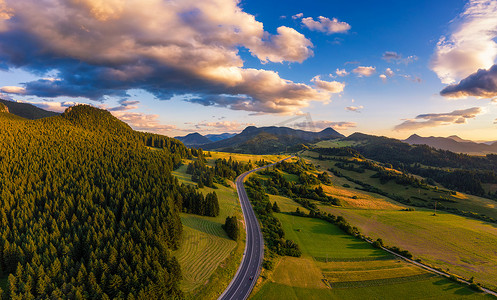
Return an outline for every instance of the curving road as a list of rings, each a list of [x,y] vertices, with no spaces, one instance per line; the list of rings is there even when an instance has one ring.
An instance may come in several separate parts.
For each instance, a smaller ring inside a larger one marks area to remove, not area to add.
[[[243,258],[235,276],[229,285],[218,300],[234,300],[247,299],[251,292],[260,274],[260,269],[264,255],[264,246],[262,234],[259,223],[252,208],[244,187],[243,183],[245,179],[249,174],[274,165],[282,161],[292,158],[292,156],[274,163],[241,174],[236,180],[236,187],[245,221],[246,237],[246,244]]]

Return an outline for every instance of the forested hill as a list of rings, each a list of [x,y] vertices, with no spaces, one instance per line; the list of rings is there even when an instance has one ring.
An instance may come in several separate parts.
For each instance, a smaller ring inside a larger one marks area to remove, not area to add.
[[[25,103],[16,102],[7,100],[0,99],[0,103],[8,107],[10,113],[23,118],[30,119],[37,119],[55,116],[60,114],[54,112],[45,110],[37,107],[31,104]]]
[[[9,280],[0,292],[5,298],[40,299],[56,298],[91,299],[121,298],[126,299],[160,299],[181,297],[178,285],[181,274],[179,265],[170,252],[178,246],[182,230],[179,214],[186,191],[170,173],[181,162],[181,158],[192,154],[180,141],[157,135],[135,132],[107,112],[88,106],[75,106],[62,115],[36,120],[17,118],[6,112],[0,112],[0,209],[0,283]],[[164,149],[151,149],[147,146]]]

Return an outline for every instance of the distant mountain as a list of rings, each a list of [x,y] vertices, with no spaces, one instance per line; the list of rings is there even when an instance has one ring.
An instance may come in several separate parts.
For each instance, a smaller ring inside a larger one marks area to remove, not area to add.
[[[59,115],[59,113],[48,111],[27,103],[23,103],[11,101],[0,99],[0,103],[4,104],[7,107],[9,112],[20,117],[33,120],[38,119]]]
[[[286,127],[263,127],[259,128],[252,126],[248,126],[241,133],[229,138],[201,146],[208,150],[216,150],[230,152],[244,153],[261,154],[274,153],[287,150],[290,147],[300,144],[316,142],[320,140],[340,138],[344,136],[331,128],[327,128],[320,132],[312,132],[294,129]]]
[[[191,133],[185,136],[180,136],[174,137],[184,143],[186,146],[190,147],[194,147],[199,146],[213,142],[211,140],[207,138],[196,132],[195,133]]]
[[[236,135],[236,133],[224,133],[220,134],[208,134],[204,136],[209,139],[211,142],[215,142],[220,140],[224,140],[225,139],[230,138]]]
[[[434,148],[451,151],[451,152],[471,154],[477,155],[481,155],[491,153],[497,153],[497,142],[490,145],[483,143],[478,143],[471,141],[462,139],[457,136],[451,136],[446,138],[442,137],[422,137],[418,135],[414,134],[407,139],[403,141],[407,143],[413,145],[420,145],[424,144]]]

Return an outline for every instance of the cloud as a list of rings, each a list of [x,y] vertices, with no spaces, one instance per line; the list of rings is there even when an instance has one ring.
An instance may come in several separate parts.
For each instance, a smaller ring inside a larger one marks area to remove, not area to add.
[[[345,84],[340,82],[334,81],[327,81],[321,80],[319,75],[311,79],[311,81],[315,84],[317,88],[324,90],[330,93],[339,93],[343,92],[345,85]]]
[[[392,61],[396,61],[401,59],[402,57],[401,55],[396,52],[391,51],[387,51],[383,54],[382,59],[383,59],[389,62]]]
[[[339,69],[337,68],[335,72],[336,75],[341,77],[345,76],[349,74],[345,69]]]
[[[298,19],[303,17],[303,13],[299,13],[294,15],[293,14],[292,19]]]
[[[397,53],[398,52],[391,51],[387,51],[383,53],[382,58],[388,62],[392,62],[408,64],[412,62],[417,60],[419,58],[415,55],[411,55],[404,59],[402,55]]]
[[[450,98],[463,98],[467,97],[472,96],[479,98],[492,98],[497,97],[497,65],[493,65],[490,69],[486,70],[482,69],[462,80],[457,84],[450,85],[444,88],[440,93],[442,96]]]
[[[379,76],[382,80],[383,82],[387,82],[387,77],[392,77],[396,74],[389,68],[387,68],[384,73],[385,74],[380,74]]]
[[[396,74],[389,68],[386,69],[384,74],[389,77],[392,77]]]
[[[253,123],[241,123],[234,121],[219,121],[217,122],[201,122],[195,125],[196,128],[202,130],[214,130],[217,132],[231,132],[240,130],[243,127],[256,125]]]
[[[452,22],[456,25],[449,37],[443,36],[439,39],[433,56],[430,65],[431,69],[435,72],[443,83],[450,84],[468,76],[479,69],[488,69],[494,64],[497,56],[497,43],[494,41],[497,36],[497,1],[491,0],[470,0],[462,14]]]
[[[154,114],[147,114],[131,112],[115,111],[110,111],[114,116],[130,125],[133,129],[143,131],[156,133],[161,134],[166,134],[172,130],[176,130],[178,126],[172,125],[168,125],[162,124],[157,120],[159,116]]]
[[[400,124],[395,126],[394,130],[398,131],[407,130],[412,130],[429,127],[433,127],[445,125],[456,124],[462,124],[467,123],[467,120],[475,118],[478,115],[482,113],[482,109],[478,107],[475,107],[462,110],[456,110],[452,112],[448,113],[428,114],[423,114],[419,115],[414,119],[409,119]]]
[[[119,101],[119,103],[120,105],[116,107],[106,108],[104,106],[104,109],[106,109],[112,112],[113,111],[124,111],[136,109],[139,107],[136,105],[140,103],[140,101],[133,101],[125,99],[123,99]]]
[[[82,97],[103,102],[107,96],[129,98],[128,89],[140,89],[150,92],[158,99],[167,100],[175,96],[188,95],[192,98],[231,100],[235,102],[214,102],[215,105],[266,113],[295,111],[309,105],[310,101],[328,101],[330,96],[307,85],[283,79],[276,72],[260,69],[245,68],[238,50],[245,48],[262,62],[301,62],[313,55],[312,44],[309,39],[292,28],[280,26],[274,34],[265,31],[262,23],[257,21],[254,16],[243,11],[237,0],[172,1],[150,0],[111,1],[89,0],[67,1],[5,0],[6,6],[15,13],[11,19],[0,19],[0,60],[10,68],[18,68],[37,74],[54,74],[53,78],[42,78],[24,84],[25,94],[51,98],[56,97]],[[218,95],[230,95],[227,99]]]
[[[360,66],[352,70],[353,73],[358,74],[359,77],[365,76],[368,77],[372,75],[376,72],[376,68],[371,66],[367,67],[364,66]]]
[[[0,88],[0,91],[4,93],[13,94],[22,95],[26,93],[26,91],[24,87],[12,86],[4,86]]]
[[[79,104],[78,102],[68,101],[59,102],[55,101],[33,101],[19,100],[16,102],[32,104],[33,105],[46,110],[55,112],[62,113],[69,107]]]
[[[345,110],[351,111],[354,112],[359,112],[357,113],[362,112],[360,111],[364,108],[361,104],[361,106],[350,106],[345,108]]]
[[[319,16],[316,22],[312,17],[302,18],[302,24],[310,30],[324,32],[328,34],[339,33],[344,33],[348,31],[351,27],[348,23],[339,21],[335,18],[331,19],[321,16]]]
[[[345,130],[356,127],[357,124],[353,122],[342,122],[322,121],[316,121],[312,123],[316,129],[321,130],[330,127],[336,130]],[[296,123],[295,126],[299,128],[308,128],[309,124],[306,122],[299,122],[301,123]]]

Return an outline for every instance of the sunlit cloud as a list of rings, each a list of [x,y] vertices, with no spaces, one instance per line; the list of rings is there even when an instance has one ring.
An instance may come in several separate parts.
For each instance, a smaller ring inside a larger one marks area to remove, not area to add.
[[[294,15],[293,14],[292,19],[298,19],[303,17],[303,13],[299,13]]]
[[[350,111],[355,112],[359,112],[357,113],[361,112],[361,110],[365,107],[361,105],[359,106],[349,106],[344,109]]]
[[[337,68],[335,72],[336,75],[341,77],[345,76],[349,74],[345,69],[339,69]]]
[[[376,68],[371,66],[366,67],[364,66],[360,66],[356,68],[351,71],[361,77],[363,76],[368,77],[372,75],[376,72]]]
[[[383,74],[380,74],[379,76],[380,80],[381,78],[383,82],[387,82],[387,76]]]
[[[11,69],[18,68],[40,74],[52,73],[54,78],[42,78],[23,84],[24,94],[48,98],[63,97],[80,97],[103,102],[107,96],[129,98],[128,90],[137,89],[148,91],[160,100],[168,100],[174,96],[191,95],[196,99],[208,98],[211,104],[239,110],[269,113],[280,113],[293,112],[309,105],[310,101],[329,101],[329,95],[302,83],[297,83],[281,78],[278,73],[262,69],[245,68],[238,50],[243,47],[263,63],[301,62],[313,55],[311,41],[294,29],[283,26],[278,27],[275,34],[265,31],[262,23],[256,20],[254,16],[243,11],[237,0],[171,1],[154,0],[102,1],[91,0],[65,1],[5,0],[6,7],[16,14],[12,18],[0,20],[0,60]],[[218,97],[227,94],[231,97]]]
[[[14,86],[4,86],[0,88],[0,91],[4,93],[11,94],[22,95],[26,93],[26,91],[24,87]]]
[[[320,79],[320,76],[316,76],[310,80],[315,84],[317,88],[327,91],[330,93],[339,93],[343,92],[345,85],[345,84],[340,82],[334,81],[325,81]]]
[[[161,124],[159,120],[158,121],[159,116],[155,114],[146,114],[133,112],[115,111],[110,111],[113,115],[122,121],[126,123],[136,130],[155,133],[167,135],[170,131],[178,129],[176,125],[171,125]]]
[[[497,1],[491,0],[470,0],[466,6],[464,12],[457,18],[453,22],[454,31],[448,36],[442,36],[437,45],[435,52],[431,61],[431,68],[438,76],[443,83],[450,84],[460,80],[466,77],[480,69],[488,69],[494,64],[497,56],[497,43],[494,41],[497,36]]]
[[[312,17],[302,18],[302,24],[310,30],[323,32],[327,34],[339,33],[343,33],[348,31],[352,27],[348,23],[339,21],[335,18],[331,19],[321,16],[319,16],[316,21]]]
[[[474,107],[462,110],[456,110],[449,113],[442,113],[422,114],[417,116],[413,119],[408,119],[400,124],[395,126],[394,130],[398,131],[409,130],[413,130],[430,127],[435,127],[444,125],[459,124],[466,124],[468,119],[473,119],[484,111],[479,107]]]

